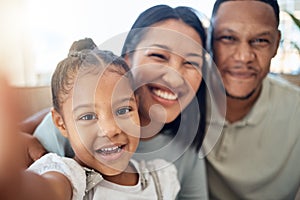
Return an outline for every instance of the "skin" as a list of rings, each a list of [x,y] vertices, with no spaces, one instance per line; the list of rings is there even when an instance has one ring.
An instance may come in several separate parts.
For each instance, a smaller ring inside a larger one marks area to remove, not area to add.
[[[145,35],[142,40],[137,46],[136,51],[131,55],[126,57],[129,65],[132,67],[134,79],[137,85],[142,86],[138,89],[137,94],[143,94],[138,96],[141,103],[139,108],[142,127],[148,125],[153,120],[162,123],[162,124],[172,122],[190,102],[198,89],[202,79],[201,68],[203,63],[202,46],[201,40],[198,34],[193,28],[178,20],[170,19],[152,25],[153,29],[149,30]],[[151,116],[148,115],[149,111],[151,107]],[[145,136],[143,132],[143,137],[151,137]]]
[[[226,119],[230,122],[234,122],[240,120],[249,112],[259,95],[262,87],[262,82],[269,72],[271,60],[276,54],[280,39],[280,33],[277,27],[275,15],[272,7],[263,2],[255,1],[230,1],[222,3],[213,21],[214,30],[213,37],[214,60],[220,72],[226,91],[231,96],[227,96],[227,106]]]
[[[105,71],[101,78],[97,75],[91,73],[80,75],[68,99],[63,103],[61,115],[53,109],[53,121],[60,130],[63,135],[69,139],[75,154],[75,160],[82,165],[94,169],[102,174],[105,179],[122,185],[135,185],[138,181],[138,176],[135,169],[129,163],[130,158],[135,151],[138,145],[140,131],[138,127],[139,123],[138,107],[131,88],[128,78],[124,78],[118,73],[109,71]],[[110,153],[102,153],[105,149]],[[113,148],[118,149],[113,151],[108,148]]]

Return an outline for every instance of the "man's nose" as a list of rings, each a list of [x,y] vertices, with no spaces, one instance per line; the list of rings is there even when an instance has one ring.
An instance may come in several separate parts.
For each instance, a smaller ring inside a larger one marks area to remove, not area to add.
[[[246,42],[242,42],[237,45],[233,54],[233,58],[237,61],[247,64],[247,63],[252,62],[255,57],[254,51],[253,50],[250,44]]]

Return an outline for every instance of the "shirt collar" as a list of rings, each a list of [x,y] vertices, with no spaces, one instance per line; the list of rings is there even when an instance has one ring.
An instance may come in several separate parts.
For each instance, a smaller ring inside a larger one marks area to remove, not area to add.
[[[267,76],[264,80],[262,84],[262,89],[260,94],[257,100],[248,114],[242,119],[232,124],[233,125],[237,126],[254,125],[260,122],[264,117],[266,113],[269,108],[270,107],[266,105],[270,102],[269,90],[270,92],[270,77]],[[222,125],[226,126],[230,124],[227,120],[224,119],[220,113],[216,113],[211,110],[211,109],[216,108],[216,106],[214,102],[207,101],[207,105],[208,113],[214,112],[210,119],[207,120],[209,123],[213,125],[213,124]]]

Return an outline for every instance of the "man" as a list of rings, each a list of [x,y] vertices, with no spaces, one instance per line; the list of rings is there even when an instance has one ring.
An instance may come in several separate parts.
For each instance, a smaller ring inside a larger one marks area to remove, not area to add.
[[[268,75],[270,67],[271,60],[276,54],[280,39],[280,33],[278,29],[279,19],[279,8],[276,0],[216,0],[213,11],[211,29],[211,45],[213,58],[222,78],[226,92],[226,109],[225,122],[222,133],[213,149],[206,158],[210,194],[212,199],[294,199],[300,184],[300,94],[299,89],[281,81],[276,80]],[[213,122],[208,119],[208,123]]]

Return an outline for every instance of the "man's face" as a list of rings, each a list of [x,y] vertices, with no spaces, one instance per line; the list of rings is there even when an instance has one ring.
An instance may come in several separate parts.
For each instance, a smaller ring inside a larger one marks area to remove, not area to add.
[[[258,94],[262,81],[269,72],[271,60],[276,54],[280,38],[280,33],[277,28],[276,18],[273,10],[271,6],[265,3],[258,1],[227,1],[229,2],[222,3],[217,12],[213,22],[214,29],[213,34],[213,46],[214,60],[221,74],[224,84],[226,90],[229,95],[234,97],[243,99],[253,92],[254,94]]]

